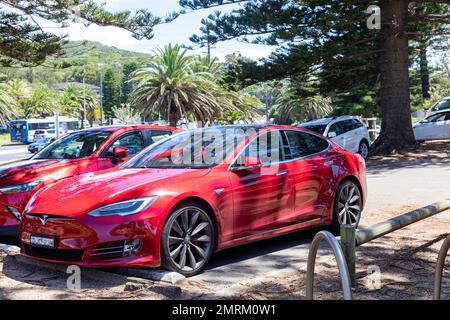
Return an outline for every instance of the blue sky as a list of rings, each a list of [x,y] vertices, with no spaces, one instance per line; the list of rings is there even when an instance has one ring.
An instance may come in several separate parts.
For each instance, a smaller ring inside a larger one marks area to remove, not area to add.
[[[169,43],[190,44],[189,37],[193,34],[198,32],[201,25],[201,19],[211,13],[214,10],[202,10],[182,16],[173,22],[169,24],[160,25],[155,28],[155,37],[150,40],[138,40],[133,38],[130,33],[120,29],[111,27],[101,27],[94,25],[87,27],[81,24],[74,23],[68,28],[56,30],[52,28],[47,29],[59,34],[67,33],[70,40],[88,40],[97,41],[110,46],[128,50],[148,53],[155,49]],[[169,12],[176,11],[181,9],[178,4],[178,0],[133,0],[129,1],[119,0],[105,0],[106,8],[111,11],[130,10],[145,8],[149,10],[156,15],[164,15]],[[234,40],[217,44],[213,50],[212,54],[222,60],[225,55],[232,53],[240,53],[246,56],[256,59],[267,56],[273,49],[273,47],[260,45],[246,44]],[[199,49],[194,52],[203,55],[206,49]],[[226,6],[221,10],[230,10],[233,6]]]

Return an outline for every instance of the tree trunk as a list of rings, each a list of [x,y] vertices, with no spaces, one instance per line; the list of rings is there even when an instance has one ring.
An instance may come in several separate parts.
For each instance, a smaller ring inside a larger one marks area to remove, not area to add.
[[[427,45],[425,41],[424,42],[420,44],[420,51],[419,55],[420,63],[420,73],[421,77],[422,95],[424,99],[428,99],[431,97],[430,94],[430,83],[429,72],[427,56]]]
[[[168,104],[167,113],[169,126],[174,127],[176,127],[178,120],[178,116],[176,111],[172,103],[172,98],[169,94],[168,100]]]
[[[409,73],[408,39],[406,33],[406,19],[408,12],[408,0],[380,0],[382,29],[381,34],[382,39],[380,44],[382,51],[380,55],[381,91],[380,103],[381,109],[382,127],[381,134],[372,147],[372,154],[386,154],[396,151],[408,150],[416,146],[412,126],[410,102]]]

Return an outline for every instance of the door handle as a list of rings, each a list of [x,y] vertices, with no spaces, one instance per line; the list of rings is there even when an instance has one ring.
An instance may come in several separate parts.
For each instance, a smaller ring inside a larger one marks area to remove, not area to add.
[[[282,176],[287,174],[287,170],[281,170],[283,171],[279,171],[276,175],[278,176]]]

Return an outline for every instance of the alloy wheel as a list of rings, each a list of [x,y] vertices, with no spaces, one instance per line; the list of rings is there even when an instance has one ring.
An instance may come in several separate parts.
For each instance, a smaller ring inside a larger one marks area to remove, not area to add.
[[[359,150],[359,154],[366,160],[369,155],[369,150],[368,146],[365,142],[361,142]]]
[[[338,199],[338,217],[340,225],[353,225],[357,226],[359,222],[361,214],[361,205],[362,207],[360,191],[356,185],[352,183],[347,183],[342,189]]]
[[[192,272],[201,268],[207,260],[212,250],[213,238],[213,224],[208,214],[199,208],[195,207],[185,207],[175,212],[169,230],[167,241],[167,249],[168,247],[171,262],[178,268],[183,271]]]

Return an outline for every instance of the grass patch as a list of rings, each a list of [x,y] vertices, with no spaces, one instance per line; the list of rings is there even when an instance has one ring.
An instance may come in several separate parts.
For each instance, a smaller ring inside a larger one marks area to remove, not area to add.
[[[23,143],[15,142],[11,142],[10,138],[10,134],[8,133],[4,133],[0,134],[0,146],[9,145],[19,145]]]

